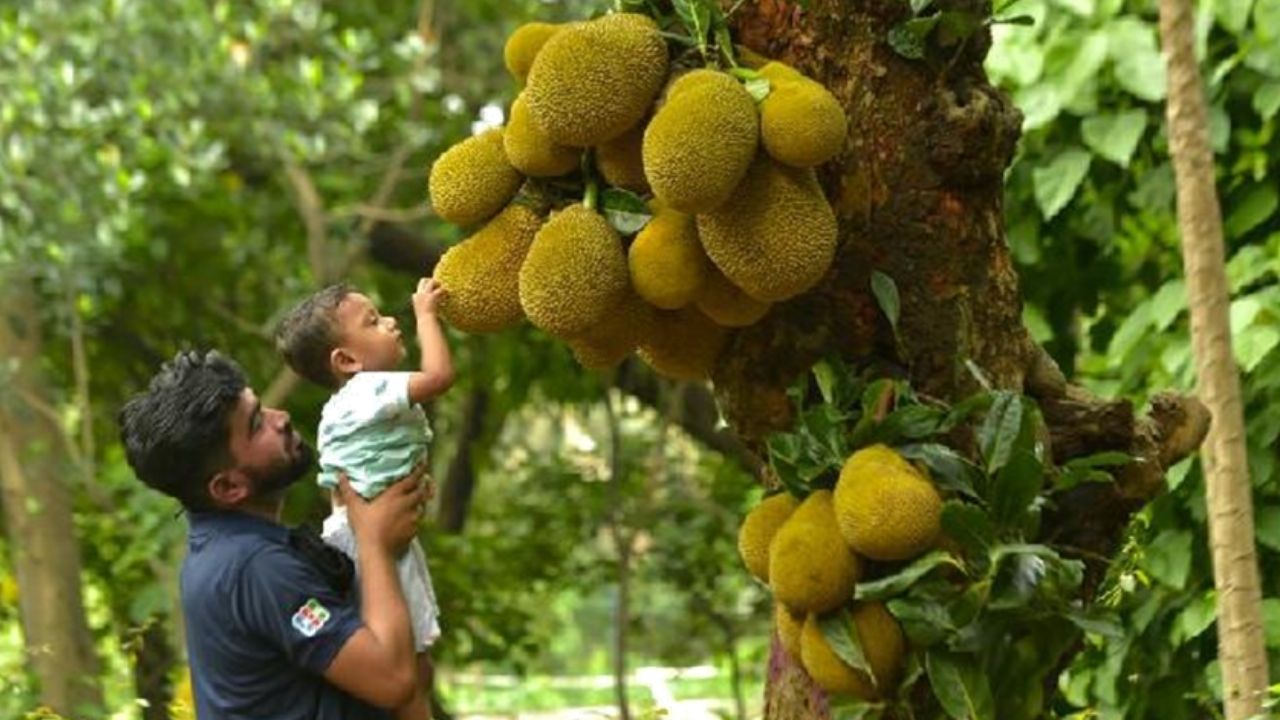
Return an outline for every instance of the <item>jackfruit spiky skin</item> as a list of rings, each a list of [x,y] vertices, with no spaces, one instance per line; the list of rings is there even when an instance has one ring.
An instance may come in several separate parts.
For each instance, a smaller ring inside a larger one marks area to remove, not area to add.
[[[565,26],[540,22],[530,22],[520,26],[510,35],[504,47],[504,63],[508,71],[518,83],[524,84],[534,60],[544,44]]]
[[[512,103],[510,116],[503,139],[505,153],[513,167],[523,174],[533,177],[555,177],[567,174],[578,168],[582,154],[582,150],[555,143],[539,128],[530,116],[523,93]]]
[[[793,610],[820,613],[840,606],[852,597],[860,571],[859,560],[842,540],[836,527],[831,490],[816,490],[809,495],[776,532],[769,549],[769,582],[776,598]]]
[[[745,327],[755,324],[768,313],[772,304],[754,299],[732,283],[713,265],[708,273],[696,299],[697,307],[717,323],[725,327]]]
[[[798,614],[794,613],[783,604],[775,601],[774,606],[774,619],[776,631],[780,642],[787,653],[797,660],[801,659],[801,632],[807,616],[802,613]]]
[[[526,88],[530,110],[539,126],[559,144],[581,147],[600,145],[626,132],[646,116],[667,75],[668,65],[667,47],[655,23],[646,16],[630,13],[617,13],[567,27],[547,41],[533,62]]]
[[[791,66],[778,61],[768,61],[760,66],[758,72],[767,79],[774,85],[780,82],[787,82],[805,79],[807,77]]]
[[[650,330],[654,321],[653,309],[633,292],[628,292],[618,306],[599,323],[567,341],[569,346],[580,365],[589,370],[604,370],[617,366],[637,348],[639,342]]]
[[[803,168],[812,167],[831,160],[843,150],[848,130],[847,118],[837,99],[821,84],[802,76],[796,79],[781,79],[773,81],[771,92],[760,105],[761,140],[766,150],[775,160],[791,166]]]
[[[726,335],[725,331],[695,308],[688,307],[673,311],[656,311],[652,330],[642,340],[638,349],[639,356],[660,375],[677,380],[702,381],[708,378],[723,347]]]
[[[628,288],[627,264],[619,236],[603,217],[582,205],[573,205],[551,217],[537,233],[519,274],[519,297],[525,314],[534,325],[555,336],[566,338],[582,333],[603,320],[622,300]]]
[[[655,195],[672,208],[689,214],[709,212],[725,204],[743,178],[758,148],[759,120],[754,100],[745,88],[730,75],[701,68],[684,75],[672,86],[666,101],[654,116],[645,130],[643,149],[644,172]]]
[[[781,492],[763,499],[746,515],[739,529],[738,542],[738,549],[745,566],[751,574],[763,582],[769,583],[769,546],[778,530],[786,520],[799,505],[799,501],[788,492]]]
[[[768,302],[783,301],[811,289],[820,281],[830,267],[836,249],[837,225],[834,213],[823,193],[812,170],[794,168],[778,163],[763,154],[757,158],[729,201],[717,210],[697,217],[698,232],[706,253],[732,283],[757,300]]]
[[[876,560],[891,561],[910,559],[934,547],[939,537],[942,500],[929,478],[890,448],[881,444],[858,450],[846,460],[835,489],[835,512],[841,534],[850,547],[860,554]]]
[[[699,242],[693,217],[674,210],[661,208],[637,234],[628,252],[628,265],[632,284],[638,294],[648,302],[660,309],[674,310],[686,306],[696,298],[712,267]]]
[[[875,678],[875,685],[865,673],[846,664],[832,649],[822,633],[818,615],[811,615],[805,620],[800,639],[802,664],[816,684],[830,694],[849,695],[868,701],[892,695],[900,674],[906,649],[905,641],[900,626],[881,602],[863,602],[854,604],[850,613],[852,628],[857,634],[860,646]]]
[[[645,126],[642,122],[621,135],[597,147],[595,156],[597,168],[608,184],[642,194],[649,194],[650,188],[644,173],[642,154],[642,148]]]
[[[471,237],[446,251],[435,268],[434,276],[448,293],[441,305],[441,315],[450,325],[467,332],[477,333],[497,331],[518,323],[524,316],[519,300],[518,283],[519,272],[531,244],[542,222],[541,217],[528,207],[513,203]]]
[[[455,144],[438,158],[431,168],[429,180],[430,201],[436,214],[446,221],[465,227],[475,225],[492,217],[505,207],[518,190],[524,178],[511,164],[503,149],[503,128],[494,128]]]

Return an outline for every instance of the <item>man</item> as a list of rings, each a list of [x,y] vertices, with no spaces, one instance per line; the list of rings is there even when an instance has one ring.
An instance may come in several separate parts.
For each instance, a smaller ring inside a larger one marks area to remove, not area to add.
[[[181,572],[181,591],[197,715],[202,720],[250,718],[281,720],[349,720],[391,717],[387,711],[412,699],[416,680],[409,616],[395,569],[395,560],[416,534],[425,495],[416,472],[370,502],[360,498],[343,478],[339,489],[359,544],[357,593],[350,586],[350,566],[326,567],[323,546],[279,524],[285,489],[308,473],[314,463],[314,452],[293,429],[286,411],[262,407],[237,364],[215,352],[186,352],[162,367],[145,392],[131,399],[120,413],[121,436],[130,465],[145,484],[180,501],[190,517],[189,551]]]

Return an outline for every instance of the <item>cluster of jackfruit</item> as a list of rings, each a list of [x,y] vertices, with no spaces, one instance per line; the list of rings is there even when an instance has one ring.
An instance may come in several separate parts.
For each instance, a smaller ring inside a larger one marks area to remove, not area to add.
[[[715,69],[677,70],[662,29],[646,14],[616,13],[581,22],[524,24],[507,39],[503,61],[520,88],[505,125],[463,141],[443,154],[431,169],[428,192],[437,215],[450,222],[479,230],[444,255],[435,274],[448,293],[441,311],[447,321],[470,332],[504,329],[524,319],[568,344],[581,364],[590,368],[612,367],[634,352],[662,375],[680,379],[707,378],[731,330],[759,323],[773,305],[817,286],[832,264],[838,235],[835,216],[816,179],[814,168],[843,150],[848,125],[841,106],[824,87],[784,64],[767,61],[755,76],[767,80],[771,92],[759,103],[737,75]],[[547,218],[521,202],[521,188],[541,182],[559,187],[593,184],[626,190],[648,203],[652,217],[632,236],[620,234],[589,202],[560,207]]]
[[[815,683],[831,694],[851,695],[870,702],[891,695],[904,665],[906,643],[901,628],[882,603],[851,601],[869,561],[907,561],[936,546],[940,539],[942,500],[928,475],[886,445],[873,445],[854,452],[845,462],[834,490],[816,489],[801,501],[786,492],[769,496],[749,512],[739,529],[738,548],[747,570],[771,589],[775,603],[774,622],[781,646],[804,667]],[[845,662],[832,648],[818,623],[835,611],[850,621],[849,632],[856,635],[873,677]]]

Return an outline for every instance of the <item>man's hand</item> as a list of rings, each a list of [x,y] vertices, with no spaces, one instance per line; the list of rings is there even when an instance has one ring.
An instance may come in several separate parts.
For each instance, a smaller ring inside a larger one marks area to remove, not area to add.
[[[416,318],[427,315],[435,315],[438,311],[439,305],[447,296],[447,292],[436,278],[421,278],[418,283],[416,291],[412,294],[412,302]]]
[[[427,491],[421,481],[426,471],[426,465],[420,465],[408,476],[390,487],[371,501],[366,500],[353,490],[346,475],[339,475],[339,495],[342,503],[346,506],[350,523],[359,545],[372,550],[379,549],[398,556],[417,534],[419,524],[427,497]]]

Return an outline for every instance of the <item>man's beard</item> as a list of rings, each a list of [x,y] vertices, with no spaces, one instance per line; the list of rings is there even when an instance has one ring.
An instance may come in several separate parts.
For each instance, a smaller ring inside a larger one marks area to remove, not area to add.
[[[258,498],[281,494],[286,489],[306,476],[315,464],[316,454],[313,447],[301,440],[297,454],[288,463],[275,468],[268,472],[255,473],[250,476],[253,482],[253,497]]]

